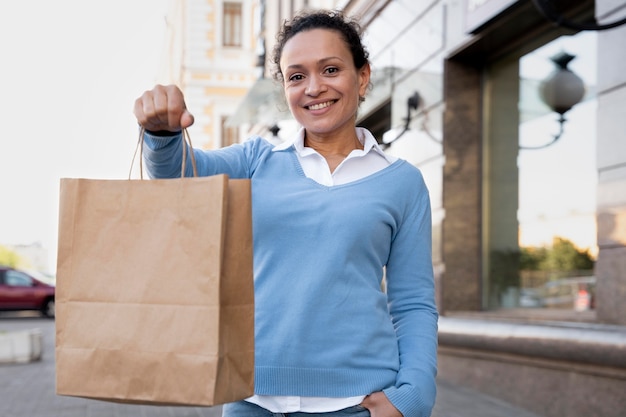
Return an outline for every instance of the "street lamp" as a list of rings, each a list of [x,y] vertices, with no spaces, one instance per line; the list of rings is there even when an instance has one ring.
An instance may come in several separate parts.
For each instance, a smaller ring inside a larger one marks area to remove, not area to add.
[[[549,143],[535,147],[521,147],[524,149],[537,149],[544,148],[553,144],[560,138],[564,130],[563,125],[567,119],[563,115],[582,100],[585,94],[586,89],[582,79],[568,68],[568,64],[576,57],[563,51],[551,57],[551,59],[555,66],[554,71],[540,84],[540,95],[545,104],[553,111],[559,114],[559,132]]]
[[[417,110],[422,102],[421,97],[417,91],[414,91],[412,95],[407,99],[407,115],[405,119],[404,118],[405,123],[402,131],[392,139],[387,141],[383,141],[384,148],[391,146],[392,143],[397,140],[405,134],[409,129],[412,117],[411,118],[412,110]]]

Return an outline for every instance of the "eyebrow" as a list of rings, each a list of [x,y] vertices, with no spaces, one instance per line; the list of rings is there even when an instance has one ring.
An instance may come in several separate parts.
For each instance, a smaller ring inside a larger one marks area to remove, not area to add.
[[[343,62],[343,59],[339,57],[335,56],[330,56],[332,57],[327,57],[320,60],[316,63],[322,64],[328,62],[326,61],[338,60]],[[304,67],[304,65],[300,64],[293,64],[286,67],[286,70],[293,69],[299,69]]]

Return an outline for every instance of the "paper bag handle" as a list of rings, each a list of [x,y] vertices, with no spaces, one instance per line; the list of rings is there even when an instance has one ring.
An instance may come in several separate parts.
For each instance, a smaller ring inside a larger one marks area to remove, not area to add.
[[[183,129],[182,134],[183,135],[182,142],[182,155],[181,174],[181,178],[184,177],[186,167],[187,151],[188,149],[191,159],[194,177],[198,177],[196,162],[190,137],[187,129]],[[139,162],[140,179],[143,179],[143,145],[144,141],[143,139],[145,132],[145,128],[141,127],[140,130],[137,144],[131,163],[128,179],[131,179],[133,166],[138,152],[138,150],[140,155]]]

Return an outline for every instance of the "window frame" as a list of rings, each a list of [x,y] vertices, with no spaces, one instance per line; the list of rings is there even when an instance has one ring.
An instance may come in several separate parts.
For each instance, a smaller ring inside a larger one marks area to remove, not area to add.
[[[242,2],[234,1],[228,1],[223,3],[222,18],[222,46],[228,48],[241,48],[243,45],[243,6]]]

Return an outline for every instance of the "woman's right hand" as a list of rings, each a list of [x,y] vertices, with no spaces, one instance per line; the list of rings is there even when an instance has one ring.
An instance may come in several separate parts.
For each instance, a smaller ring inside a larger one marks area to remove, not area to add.
[[[194,121],[193,115],[187,110],[182,91],[176,85],[156,85],[153,89],[145,92],[135,101],[134,112],[138,122],[145,129],[153,132],[162,131],[178,132],[192,125]]]

